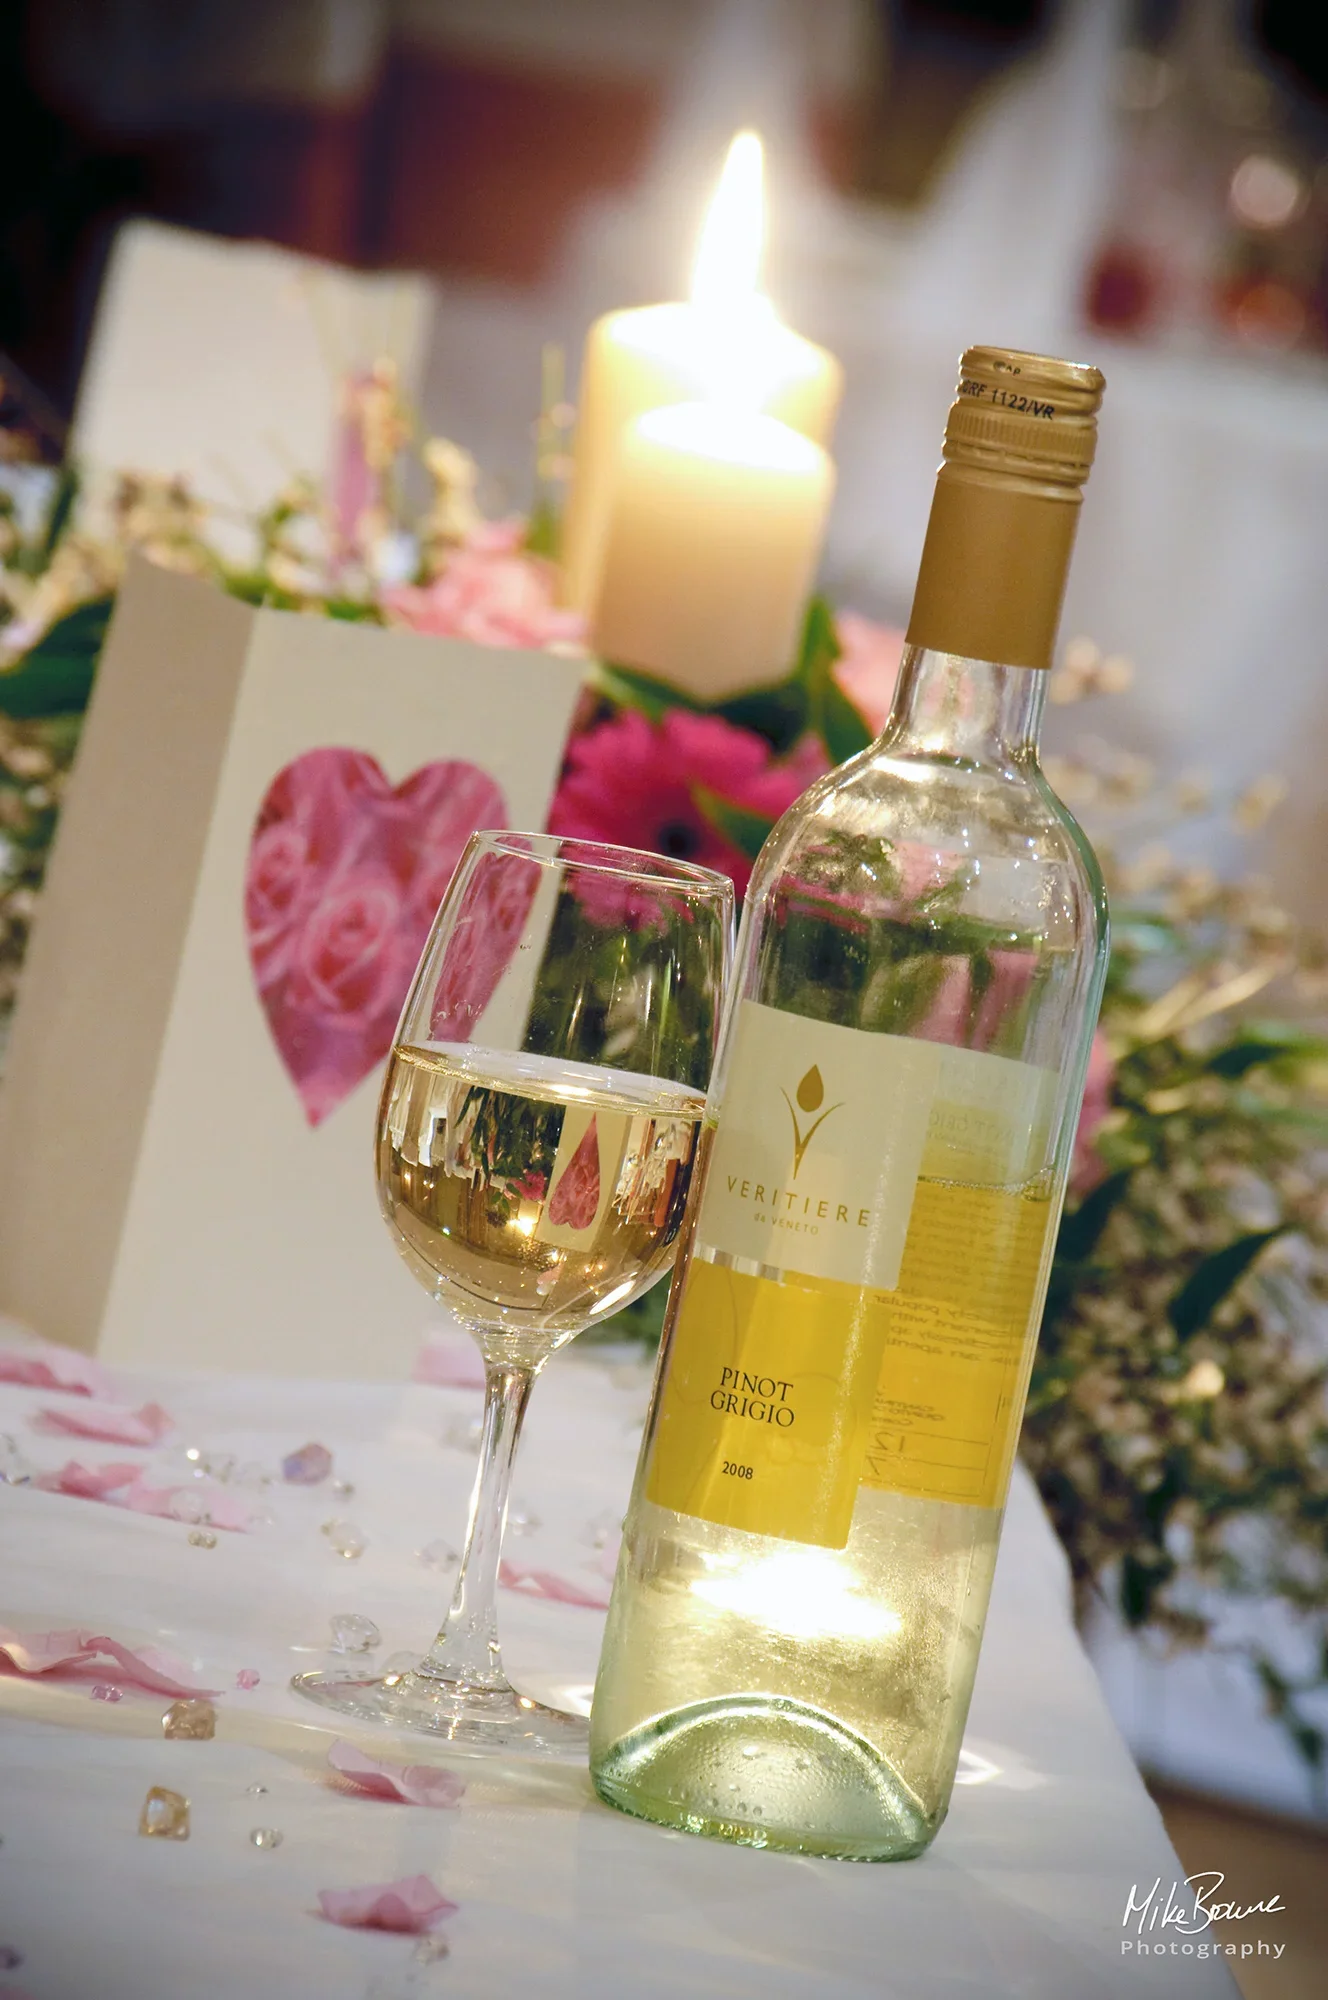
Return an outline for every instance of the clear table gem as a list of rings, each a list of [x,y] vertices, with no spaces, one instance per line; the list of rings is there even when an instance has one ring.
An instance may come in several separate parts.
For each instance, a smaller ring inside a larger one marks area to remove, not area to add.
[[[367,1653],[381,1645],[381,1632],[371,1619],[355,1613],[335,1614],[330,1621],[333,1650],[343,1653]]]
[[[253,1668],[243,1668],[236,1672],[235,1683],[238,1689],[249,1691],[259,1684],[261,1677],[259,1671]]]
[[[114,1684],[104,1683],[95,1683],[90,1690],[90,1698],[109,1703],[116,1703],[123,1699],[123,1690]]]
[[[192,1529],[188,1536],[188,1542],[191,1546],[208,1549],[215,1548],[217,1544],[217,1537],[215,1533],[204,1529]]]
[[[284,1836],[280,1829],[269,1827],[256,1827],[251,1830],[248,1836],[251,1844],[259,1849],[271,1850],[279,1847],[282,1843]]]
[[[162,1719],[162,1734],[169,1739],[196,1740],[211,1740],[216,1734],[216,1711],[211,1702],[203,1699],[181,1699],[174,1702],[165,1712]]]
[[[362,1555],[367,1545],[367,1541],[361,1530],[353,1523],[334,1518],[323,1524],[321,1531],[336,1554],[347,1560],[356,1560]]]
[[[417,1560],[424,1566],[430,1568],[447,1568],[457,1565],[460,1559],[458,1553],[447,1543],[440,1539],[428,1544],[416,1552]]]
[[[448,1956],[450,1947],[445,1937],[433,1935],[422,1936],[414,1949],[412,1956],[416,1962],[427,1964],[437,1962]]]
[[[169,1788],[153,1787],[147,1792],[140,1815],[138,1831],[141,1836],[183,1840],[188,1839],[190,1830],[189,1801],[185,1796]]]

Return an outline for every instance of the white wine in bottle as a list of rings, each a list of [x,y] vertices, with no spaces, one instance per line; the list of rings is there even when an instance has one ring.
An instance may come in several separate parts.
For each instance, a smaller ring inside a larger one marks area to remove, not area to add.
[[[592,1778],[606,1801],[661,1824],[760,1846],[857,1859],[907,1858],[929,1845],[947,1810],[976,1667],[1004,1506],[1107,959],[1106,900],[1089,845],[1038,766],[1038,726],[1103,380],[1097,369],[1008,350],[973,348],[961,362],[892,716],[878,742],[809,789],[772,830],[752,877],[710,1112],[715,1128],[694,1225],[674,1280],[656,1389],[622,1547],[592,1715]]]

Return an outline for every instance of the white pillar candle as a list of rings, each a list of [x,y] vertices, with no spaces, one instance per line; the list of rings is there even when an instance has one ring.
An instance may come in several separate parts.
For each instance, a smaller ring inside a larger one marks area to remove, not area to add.
[[[562,532],[563,595],[568,604],[588,613],[596,595],[619,455],[629,425],[652,410],[697,399],[737,400],[746,408],[770,414],[819,445],[829,445],[842,387],[842,372],[835,356],[783,325],[769,301],[757,293],[763,222],[760,141],[750,132],[736,137],[700,241],[690,304],[671,303],[609,313],[592,325],[583,354],[571,485]]]
[[[664,679],[709,703],[782,676],[791,667],[819,552],[833,484],[833,465],[823,448],[769,415],[711,404],[676,405],[636,418],[624,436],[591,632],[593,647],[602,658]]]

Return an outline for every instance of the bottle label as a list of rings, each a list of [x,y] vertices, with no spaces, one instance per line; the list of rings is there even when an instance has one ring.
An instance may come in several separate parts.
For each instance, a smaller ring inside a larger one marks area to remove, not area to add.
[[[936,1044],[862,1031],[817,1021],[746,1000],[741,1003],[697,1228],[699,1241],[766,1270],[885,1287],[897,1281],[914,1187],[920,1170],[944,1050]]]
[[[646,1487],[652,1503],[747,1531],[837,1548],[846,1545],[860,1484],[989,1506],[1000,1503],[1019,1406],[1051,1205],[1022,1191],[1044,1165],[1055,1079],[1034,1067],[978,1052],[840,1027],[742,1002],[695,1239],[672,1333]]]
[[[915,1196],[899,1286],[878,1302],[884,1321],[880,1367],[861,1478],[865,1486],[989,1508],[1003,1504],[1021,1415],[1042,1295],[1044,1259],[1051,1248],[1054,1207],[1046,1190],[955,1185],[923,1180]]]

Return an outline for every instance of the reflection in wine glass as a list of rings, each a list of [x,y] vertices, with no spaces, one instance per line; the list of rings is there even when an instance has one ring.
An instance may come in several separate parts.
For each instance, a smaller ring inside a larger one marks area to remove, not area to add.
[[[325,1707],[443,1736],[460,1747],[545,1755],[577,1754],[586,1748],[586,1721],[518,1695],[504,1675],[496,1623],[495,1597],[514,1455],[533,1380],[556,1348],[638,1296],[671,1268],[700,1153],[704,1107],[732,947],[733,891],[727,879],[692,865],[596,844],[527,834],[483,833],[470,840],[427,942],[388,1063],[378,1115],[377,1166],[380,1206],[409,1268],[475,1337],[485,1360],[486,1398],[477,1477],[452,1608],[428,1655],[410,1668],[374,1677],[348,1670],[297,1675],[292,1686]]]

